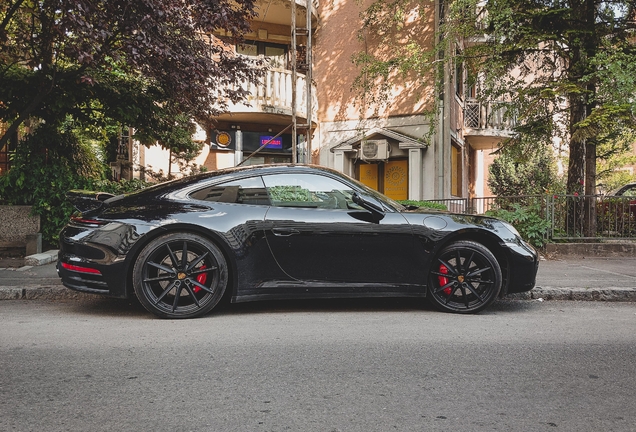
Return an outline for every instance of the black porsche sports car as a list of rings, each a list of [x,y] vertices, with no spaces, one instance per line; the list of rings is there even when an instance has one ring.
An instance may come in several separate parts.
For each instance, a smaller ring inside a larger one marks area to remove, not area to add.
[[[323,167],[300,165],[268,165],[227,169],[160,184],[132,194],[118,196],[84,191],[71,191],[68,196],[78,210],[61,233],[57,268],[65,286],[74,290],[122,298],[135,294],[148,311],[165,318],[187,318],[200,316],[212,310],[226,293],[233,302],[286,298],[385,297],[429,297],[440,310],[462,313],[481,311],[499,296],[533,289],[538,266],[537,252],[522,239],[511,225],[498,219],[405,207],[341,173]]]

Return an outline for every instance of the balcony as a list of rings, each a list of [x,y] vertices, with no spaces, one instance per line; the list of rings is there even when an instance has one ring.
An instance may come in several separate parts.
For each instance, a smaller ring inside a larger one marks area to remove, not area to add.
[[[510,106],[503,102],[492,101],[482,102],[476,99],[471,98],[467,98],[464,103],[464,110],[463,114],[464,124],[464,135],[469,141],[473,147],[478,149],[481,147],[485,148],[491,146],[494,142],[498,142],[513,135],[513,129],[516,124],[516,117],[509,114]]]
[[[267,0],[257,1],[258,8],[257,9],[258,15],[255,19],[255,22],[263,22],[281,25],[291,25],[291,21],[290,6],[291,0],[279,0],[275,1]],[[307,0],[294,0],[297,7],[297,22],[303,26],[306,19],[305,16],[305,11],[307,4]],[[312,26],[317,23],[317,13],[319,6],[319,0],[312,0]]]
[[[229,104],[229,114],[220,115],[220,119],[247,120],[258,120],[259,114],[264,115],[270,123],[282,123],[289,122],[292,111],[292,74],[290,70],[276,69],[267,71],[261,80],[260,84],[243,84],[243,88],[249,91],[249,95],[245,103]],[[304,75],[298,74],[296,86],[296,113],[299,119],[307,119],[306,87],[307,83]],[[312,85],[312,118],[316,119],[317,109],[316,87]],[[278,116],[279,122],[275,121]]]

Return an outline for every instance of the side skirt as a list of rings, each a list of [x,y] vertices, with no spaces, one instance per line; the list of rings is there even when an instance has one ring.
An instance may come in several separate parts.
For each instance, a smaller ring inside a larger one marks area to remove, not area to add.
[[[395,297],[403,297],[422,298],[426,296],[426,285],[363,283],[339,283],[316,281],[285,281],[272,281],[264,282],[254,289],[246,290],[240,290],[239,294],[232,297],[231,301],[235,303],[262,300],[284,299],[353,298],[382,297],[386,298]]]

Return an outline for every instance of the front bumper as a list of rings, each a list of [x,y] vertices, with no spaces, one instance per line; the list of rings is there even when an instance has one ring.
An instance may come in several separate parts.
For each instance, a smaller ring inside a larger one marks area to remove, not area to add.
[[[539,263],[539,257],[538,253],[532,246],[520,239],[517,243],[506,243],[506,246],[509,250],[509,265],[508,282],[506,294],[524,292],[532,290],[535,286]]]

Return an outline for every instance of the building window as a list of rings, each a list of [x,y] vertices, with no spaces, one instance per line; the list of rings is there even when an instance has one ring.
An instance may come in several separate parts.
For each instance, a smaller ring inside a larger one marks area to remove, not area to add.
[[[464,98],[464,84],[464,65],[460,50],[456,48],[455,57],[454,80],[456,96],[463,100]]]
[[[463,190],[463,186],[462,182],[463,176],[463,166],[462,149],[460,146],[453,142],[451,148],[451,195],[459,197],[463,196],[462,192]]]
[[[287,57],[288,47],[285,45],[263,42],[255,41],[246,41],[243,43],[236,46],[236,52],[239,54],[249,56],[262,56],[268,59],[269,63],[272,68],[287,68]]]

